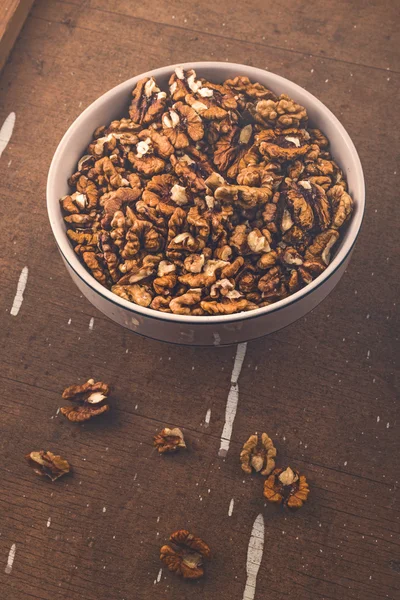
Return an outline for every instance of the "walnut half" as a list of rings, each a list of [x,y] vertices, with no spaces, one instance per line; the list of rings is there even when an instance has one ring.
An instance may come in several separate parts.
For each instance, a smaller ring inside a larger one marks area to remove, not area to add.
[[[171,534],[169,539],[170,543],[161,547],[160,554],[160,558],[170,571],[186,579],[199,579],[204,575],[203,562],[203,558],[210,558],[211,554],[209,546],[200,538],[196,537],[187,530],[179,530]]]
[[[275,469],[272,473],[266,480],[264,484],[264,497],[270,502],[284,505],[292,509],[297,509],[301,507],[308,498],[309,491],[309,487],[305,476],[299,474],[297,470],[287,467],[286,469],[280,468]]]
[[[277,452],[271,439],[266,433],[262,433],[261,438],[257,433],[250,436],[244,445],[240,455],[240,460],[243,471],[250,474],[253,470],[257,472],[261,472],[261,475],[269,475],[275,467],[275,459]]]
[[[60,477],[70,472],[70,466],[68,462],[60,456],[56,455],[49,451],[33,451],[28,454],[25,457],[29,464],[36,474],[47,477],[54,481]]]
[[[94,379],[90,379],[82,385],[74,385],[65,389],[62,395],[62,399],[68,399],[77,403],[76,406],[61,407],[61,413],[73,422],[83,422],[108,411],[110,406],[105,402],[109,394],[110,390],[109,385],[102,382],[95,382]]]
[[[165,453],[174,452],[182,448],[186,448],[186,445],[182,431],[178,427],[171,429],[167,428],[161,429],[163,430],[154,436],[154,445],[157,449],[160,454]]]

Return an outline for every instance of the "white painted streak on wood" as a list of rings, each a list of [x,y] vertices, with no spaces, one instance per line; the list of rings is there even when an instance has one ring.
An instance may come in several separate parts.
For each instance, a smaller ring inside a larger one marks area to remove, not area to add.
[[[208,427],[210,422],[211,414],[211,409],[209,408],[206,413],[205,420],[205,427]]]
[[[256,584],[258,572],[260,567],[263,555],[265,531],[264,530],[264,519],[262,514],[259,514],[256,518],[254,522],[249,542],[246,565],[247,578],[243,596],[243,600],[254,600],[256,591]]]
[[[9,553],[7,563],[5,570],[6,575],[7,574],[11,574],[15,557],[16,551],[16,545],[14,542],[11,547]]]
[[[230,446],[230,442],[232,433],[234,420],[236,415],[239,396],[239,391],[238,384],[232,384],[229,392],[226,406],[225,419],[224,427],[222,432],[221,439],[220,448],[218,453],[219,457],[224,458],[227,454]]]
[[[221,338],[219,334],[217,333],[213,333],[214,340],[213,345],[215,346],[219,346],[221,342]]]
[[[234,499],[232,498],[230,502],[228,512],[228,516],[232,516],[234,507]]]
[[[231,384],[237,383],[243,364],[247,348],[247,342],[238,344],[235,358],[234,365],[231,377]]]
[[[247,343],[242,343],[237,346],[235,359],[231,377],[231,385],[227,401],[225,415],[225,421],[221,437],[221,443],[218,455],[223,458],[227,455],[229,449],[234,420],[236,415],[239,397],[239,390],[238,381],[242,367],[247,348]]]
[[[20,274],[16,292],[13,303],[10,313],[13,316],[17,316],[23,301],[23,296],[27,282],[28,278],[28,273],[29,271],[26,265],[22,270]]]
[[[15,124],[16,116],[14,112],[11,112],[7,117],[4,122],[0,130],[0,157],[6,148],[11,138]]]
[[[162,569],[161,567],[158,573],[157,578],[153,581],[154,585],[158,584],[159,582],[160,584],[162,573]]]
[[[94,319],[92,316],[89,322],[89,331],[92,331],[94,326]]]

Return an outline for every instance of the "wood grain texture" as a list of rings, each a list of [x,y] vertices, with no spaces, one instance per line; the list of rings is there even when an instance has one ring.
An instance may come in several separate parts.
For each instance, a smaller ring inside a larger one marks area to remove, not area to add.
[[[0,72],[3,67],[13,46],[33,4],[34,0],[0,0]]]
[[[255,518],[262,511],[266,527],[265,549],[254,598],[313,600],[397,600],[400,590],[398,475],[395,458],[399,453],[398,402],[398,266],[399,262],[398,155],[399,131],[396,107],[400,91],[398,43],[393,36],[397,2],[322,2],[240,3],[237,7],[205,1],[191,6],[181,0],[136,2],[37,0],[0,80],[0,124],[12,110],[17,115],[13,135],[2,157],[0,187],[0,277],[1,384],[0,409],[0,597],[9,600],[93,600],[164,599],[242,600],[246,577],[246,550]],[[179,348],[140,338],[107,320],[80,295],[64,269],[48,226],[45,205],[46,175],[54,150],[65,129],[90,102],[120,81],[151,68],[180,61],[219,59],[267,68],[297,82],[324,101],[345,125],[359,150],[367,182],[367,213],[349,269],[333,293],[311,314],[286,329],[249,344],[239,380],[240,398],[227,459],[217,458],[236,349]],[[240,446],[250,433],[264,429],[276,440],[280,464],[290,463],[306,473],[312,490],[309,501],[298,514],[286,514],[263,505],[261,478],[243,476],[237,463]],[[204,538],[215,552],[204,580],[188,585],[164,571],[158,584],[158,550],[173,529],[185,526]],[[63,387],[93,376],[113,384],[112,413],[86,425],[74,426],[58,415]],[[51,449],[71,461],[74,472],[53,484],[33,476],[22,457],[32,449]],[[151,446],[152,435],[165,424],[183,428],[190,450],[172,457],[159,457]],[[22,267],[29,266],[29,277],[18,317],[9,315]],[[12,573],[4,573],[10,547],[17,544]],[[212,410],[209,427],[204,423],[208,408]],[[233,497],[233,515],[227,515]]]

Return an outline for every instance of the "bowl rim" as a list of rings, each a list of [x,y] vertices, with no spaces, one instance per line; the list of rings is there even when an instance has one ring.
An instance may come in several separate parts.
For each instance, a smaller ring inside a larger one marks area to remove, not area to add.
[[[72,122],[59,143],[52,159],[48,174],[46,192],[48,217],[57,246],[63,258],[76,275],[92,290],[108,301],[134,314],[165,322],[208,325],[220,323],[226,324],[253,319],[282,310],[304,298],[320,287],[336,272],[351,253],[359,234],[365,211],[365,185],[363,171],[360,159],[354,144],[346,130],[337,117],[315,96],[294,82],[270,71],[237,63],[217,61],[179,63],[157,68],[135,76],[115,86],[103,94],[93,102]],[[296,92],[305,97],[312,104],[320,108],[324,113],[324,117],[332,123],[340,134],[341,142],[346,145],[352,156],[355,175],[360,191],[357,214],[353,214],[353,232],[343,239],[341,247],[324,272],[304,288],[285,298],[267,306],[229,315],[219,315],[197,316],[166,313],[132,303],[118,296],[99,283],[83,266],[76,255],[65,233],[59,238],[59,224],[55,214],[55,210],[60,210],[58,200],[56,204],[52,197],[58,178],[57,174],[60,158],[67,147],[73,134],[95,109],[107,103],[119,91],[132,89],[137,81],[145,77],[160,77],[173,72],[176,67],[199,69],[228,69],[237,74],[242,73],[254,80],[267,74],[283,91],[288,83],[294,90],[294,97]]]

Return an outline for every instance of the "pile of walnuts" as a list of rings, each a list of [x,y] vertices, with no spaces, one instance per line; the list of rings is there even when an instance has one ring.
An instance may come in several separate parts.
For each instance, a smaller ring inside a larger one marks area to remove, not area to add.
[[[161,91],[153,77],[141,79],[133,91],[128,117],[98,128],[69,182],[71,194],[60,199],[68,236],[81,260],[97,280],[122,298],[159,311],[185,315],[225,315],[269,305],[299,290],[321,274],[330,262],[332,248],[338,241],[341,228],[351,215],[353,206],[342,171],[329,154],[329,142],[320,130],[307,128],[307,110],[283,93],[278,96],[260,84],[240,76],[217,85],[198,77],[194,71],[177,68],[169,80],[169,92]]]

